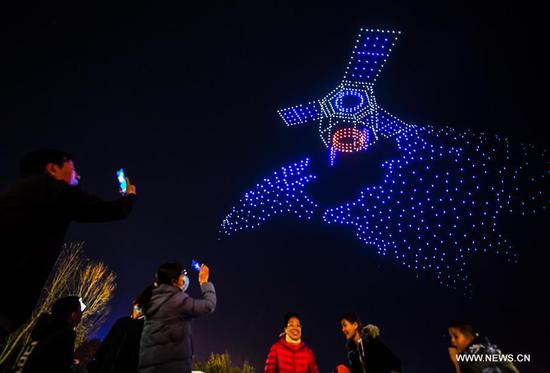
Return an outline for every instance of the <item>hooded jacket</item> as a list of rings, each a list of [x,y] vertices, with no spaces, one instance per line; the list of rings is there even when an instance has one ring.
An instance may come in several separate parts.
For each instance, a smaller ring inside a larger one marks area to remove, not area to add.
[[[353,340],[348,340],[346,344],[346,348],[348,352],[348,359],[350,366],[351,373],[380,373],[401,372],[401,362],[384,343],[380,340],[379,331],[375,331],[371,329],[364,328],[363,331],[360,345],[356,344]]]
[[[302,342],[298,344],[289,344],[284,337],[271,346],[265,366],[264,373],[318,373],[318,368],[312,350]]]
[[[163,284],[153,289],[151,300],[144,310],[145,320],[140,345],[139,365],[138,372],[143,373],[177,373],[190,372],[192,363],[193,352],[191,324],[194,317],[208,314],[214,312],[216,305],[216,296],[214,287],[212,283],[208,282],[201,285],[202,299],[195,299],[173,286]]]

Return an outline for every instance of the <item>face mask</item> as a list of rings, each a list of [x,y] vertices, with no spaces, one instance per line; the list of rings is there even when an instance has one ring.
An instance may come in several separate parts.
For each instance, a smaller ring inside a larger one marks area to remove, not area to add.
[[[189,277],[186,275],[184,275],[184,285],[182,289],[181,287],[181,291],[184,292],[188,289],[189,285]]]

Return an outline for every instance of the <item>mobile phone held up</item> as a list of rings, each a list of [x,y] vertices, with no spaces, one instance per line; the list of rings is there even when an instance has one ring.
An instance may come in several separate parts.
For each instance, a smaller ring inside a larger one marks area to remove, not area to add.
[[[192,268],[199,272],[201,267],[200,263],[193,259],[192,262]]]
[[[127,190],[127,186],[126,177],[123,169],[121,168],[116,172],[118,183],[119,181],[120,190],[122,194],[126,194]]]

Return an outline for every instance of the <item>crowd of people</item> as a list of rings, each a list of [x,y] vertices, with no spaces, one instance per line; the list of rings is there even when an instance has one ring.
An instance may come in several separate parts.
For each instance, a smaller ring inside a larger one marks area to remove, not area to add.
[[[22,326],[32,313],[44,284],[61,250],[66,231],[71,222],[103,222],[123,219],[130,214],[136,198],[136,188],[127,177],[125,193],[115,201],[105,201],[81,189],[72,156],[65,151],[47,149],[28,153],[20,162],[20,178],[15,185],[0,195],[0,245],[4,251],[10,250],[10,259],[1,261],[0,275],[3,297],[0,297],[0,341]],[[210,281],[210,269],[204,264],[200,266],[198,278],[202,294],[200,298],[193,298],[186,293],[190,280],[185,269],[178,263],[165,263],[157,269],[154,282],[141,292],[133,301],[130,316],[117,320],[95,354],[95,358],[85,369],[91,373],[187,373],[192,371],[193,347],[191,334],[191,322],[194,318],[214,312],[217,301],[214,285]],[[29,342],[25,344],[15,358],[2,367],[4,372],[34,373],[39,372],[74,372],[79,363],[74,360],[75,328],[82,320],[83,306],[78,296],[70,295],[57,300],[49,313],[40,315],[32,331]],[[346,341],[348,364],[335,367],[337,373],[402,373],[401,360],[381,341],[379,328],[371,324],[364,326],[356,313],[346,313],[339,318],[340,327]],[[278,339],[270,348],[264,368],[264,373],[319,373],[314,353],[302,340],[302,318],[297,313],[289,313],[284,317],[283,330]],[[457,359],[460,354],[489,354],[500,353],[497,347],[478,335],[471,324],[453,321],[449,326],[450,343],[449,356],[456,373],[518,373],[512,363],[497,363]]]

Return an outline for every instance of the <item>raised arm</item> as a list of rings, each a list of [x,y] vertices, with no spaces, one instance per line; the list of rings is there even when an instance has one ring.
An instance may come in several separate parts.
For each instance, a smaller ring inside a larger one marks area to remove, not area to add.
[[[202,298],[197,299],[190,297],[186,297],[180,308],[182,313],[193,317],[198,316],[209,314],[215,311],[216,305],[217,300],[215,291],[214,286],[210,281],[205,283],[201,284]]]
[[[72,187],[68,186],[62,197],[62,206],[66,213],[69,219],[79,222],[101,222],[121,220],[127,217],[133,208],[136,196],[135,194],[128,194],[114,201],[105,201],[97,197],[86,192],[79,187]]]
[[[209,280],[209,268],[203,264],[200,269],[199,276],[199,282],[201,287],[202,295],[202,299],[195,299],[191,297],[187,297],[182,304],[181,311],[183,314],[191,316],[198,316],[208,314],[214,312],[217,300],[215,290],[213,284],[207,280]]]

